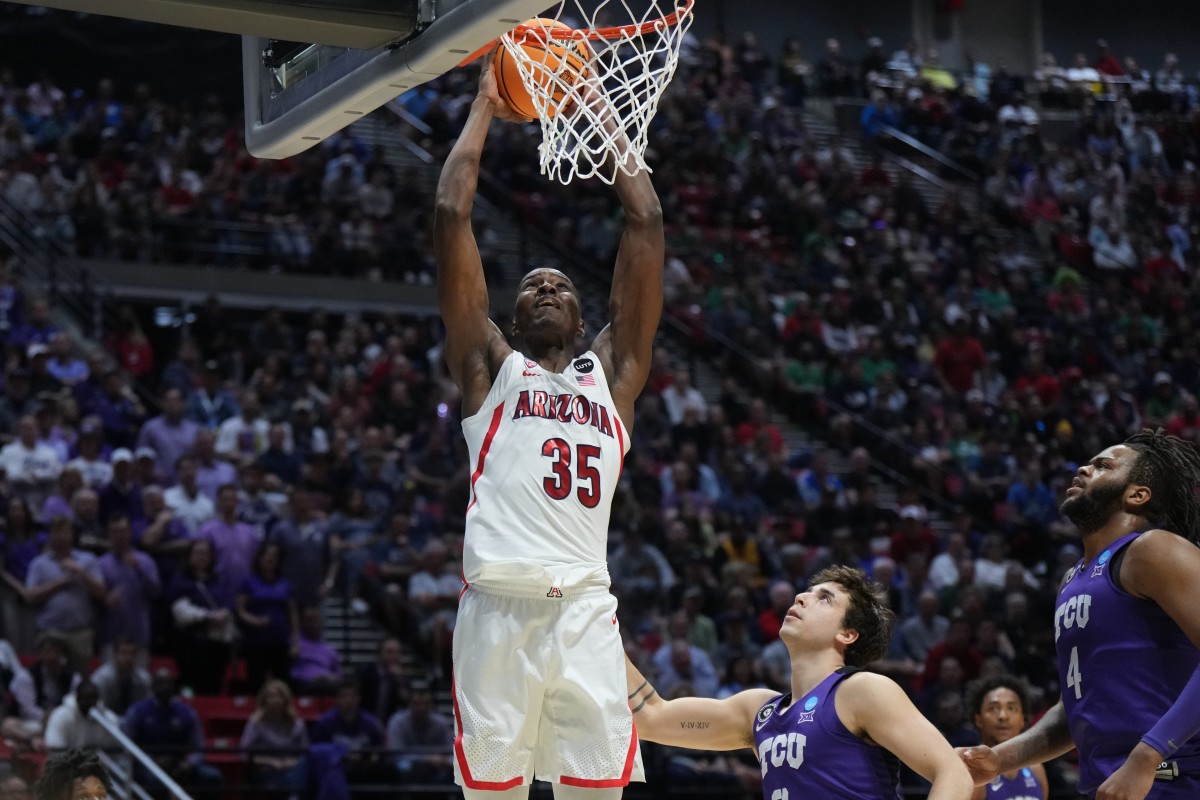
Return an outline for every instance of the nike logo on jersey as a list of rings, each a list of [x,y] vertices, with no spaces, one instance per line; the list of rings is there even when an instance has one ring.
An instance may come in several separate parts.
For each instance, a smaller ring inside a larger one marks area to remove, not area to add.
[[[512,418],[514,421],[528,417],[554,419],[564,423],[571,422],[592,427],[610,438],[614,438],[612,423],[612,416],[606,407],[581,395],[569,394],[553,394],[543,391],[522,390],[519,393]]]
[[[540,373],[532,372],[523,369],[522,374],[523,377],[540,377]]]

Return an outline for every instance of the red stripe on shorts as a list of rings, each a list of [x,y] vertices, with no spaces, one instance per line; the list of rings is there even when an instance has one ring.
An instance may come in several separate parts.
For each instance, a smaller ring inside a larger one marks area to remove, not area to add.
[[[452,674],[451,685],[453,709],[457,731],[454,743],[455,756],[459,766],[463,781],[467,788],[490,791],[503,791],[521,785],[523,780],[521,775],[507,781],[499,782],[480,781],[473,778],[470,773],[469,767],[462,744],[463,730],[461,714],[458,702],[455,681]]]
[[[476,502],[475,486],[485,467],[485,461],[501,420],[505,404],[501,403],[494,412],[480,450],[478,462],[470,481],[471,499],[467,509],[468,513]]]
[[[631,728],[630,743],[621,777],[613,779],[595,780],[576,778],[568,776],[561,776],[559,782],[565,785],[586,788],[614,788],[627,786],[631,776],[638,744],[638,737],[635,724],[631,721]]]

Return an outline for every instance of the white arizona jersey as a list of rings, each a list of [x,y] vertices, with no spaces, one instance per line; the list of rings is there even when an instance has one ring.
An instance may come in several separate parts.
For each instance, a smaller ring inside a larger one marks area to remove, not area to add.
[[[605,375],[598,358],[591,351],[573,360],[564,372],[553,374],[515,350],[504,362],[480,410],[462,424],[473,468],[465,528],[464,577],[467,583],[529,584],[546,582],[557,588],[608,581],[606,554],[611,504],[630,439],[615,409]]]

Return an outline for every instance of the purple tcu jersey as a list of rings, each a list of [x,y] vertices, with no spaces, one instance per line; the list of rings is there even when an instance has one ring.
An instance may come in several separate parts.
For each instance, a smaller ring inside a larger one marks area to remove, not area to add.
[[[1011,779],[1001,774],[987,786],[986,800],[1043,800],[1043,785],[1030,768],[1023,768]]]
[[[869,745],[847,729],[836,713],[834,699],[837,685],[856,670],[835,671],[804,697],[791,704],[791,694],[777,696],[762,706],[755,718],[754,742],[762,772],[764,800],[808,800],[815,797],[824,800],[899,800],[899,760],[881,747]]]
[[[1121,550],[1141,534],[1136,532],[1117,540],[1091,564],[1079,563],[1068,572],[1058,596],[1055,620],[1057,663],[1064,708],[1071,736],[1079,751],[1080,773],[1079,790],[1086,794],[1094,793],[1103,781],[1120,767],[1140,740],[1170,708],[1200,663],[1200,652],[1158,604],[1128,594],[1113,582],[1111,566]],[[1172,758],[1184,765],[1200,764],[1200,737],[1195,737],[1179,749]],[[1156,784],[1156,790],[1170,784]]]

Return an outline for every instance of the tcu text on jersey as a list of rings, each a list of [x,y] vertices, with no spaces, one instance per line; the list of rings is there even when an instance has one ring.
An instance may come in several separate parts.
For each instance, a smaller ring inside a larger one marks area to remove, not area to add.
[[[1070,597],[1067,601],[1058,606],[1055,615],[1055,641],[1059,639],[1062,630],[1077,627],[1081,629],[1085,628],[1089,620],[1092,597],[1088,594],[1083,594]]]
[[[791,769],[798,769],[804,761],[804,749],[807,739],[804,734],[789,732],[779,734],[769,739],[764,739],[759,746],[759,760],[761,765],[762,777],[766,777],[770,768],[778,768],[786,765]]]
[[[610,414],[606,407],[581,395],[565,393],[561,394],[553,394],[539,390],[521,390],[518,395],[512,420],[517,420],[528,417],[557,420],[564,423],[572,422],[592,427],[610,438],[614,438]]]

